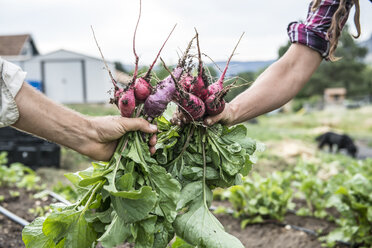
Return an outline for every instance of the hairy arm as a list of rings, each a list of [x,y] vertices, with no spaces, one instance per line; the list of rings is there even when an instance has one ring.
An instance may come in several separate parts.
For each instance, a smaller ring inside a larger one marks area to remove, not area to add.
[[[294,97],[304,86],[321,63],[322,59],[319,53],[303,45],[297,44],[292,44],[287,52],[277,61],[270,66],[261,74],[250,88],[243,92],[227,105],[224,111],[220,114],[206,119],[206,123],[210,125],[220,121],[228,125],[234,125],[245,121],[278,108],[286,103]]]
[[[13,127],[46,139],[70,148],[80,153],[97,160],[109,160],[111,157],[116,147],[118,139],[127,131],[140,130],[149,133],[153,133],[157,131],[156,126],[151,125],[143,119],[139,118],[125,118],[117,116],[93,117],[88,117],[74,111],[54,102],[41,93],[34,89],[26,83],[24,83],[15,98],[19,112],[19,118],[17,122],[13,124]],[[153,145],[157,142],[153,136],[151,142]]]

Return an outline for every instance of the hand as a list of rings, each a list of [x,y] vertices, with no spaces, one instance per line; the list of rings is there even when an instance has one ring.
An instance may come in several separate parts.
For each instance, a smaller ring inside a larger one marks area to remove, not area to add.
[[[222,124],[229,126],[233,125],[232,112],[233,112],[230,104],[226,102],[224,110],[220,114],[213,116],[209,116],[204,119],[204,124],[208,126],[214,125],[214,124],[219,122]]]
[[[90,119],[90,121],[92,128],[95,132],[94,139],[90,146],[85,153],[88,156],[96,160],[107,161],[111,158],[116,148],[118,139],[123,136],[126,132],[131,131],[136,131],[138,130],[147,133],[154,133],[151,137],[149,143],[151,155],[155,153],[156,137],[157,127],[149,123],[145,120],[141,118],[128,118],[117,116],[106,116],[104,117],[95,117]]]
[[[204,119],[204,124],[208,126],[210,126],[214,124],[219,122],[228,126],[233,125],[232,118],[232,113],[230,105],[227,102],[226,104],[223,112],[215,116],[209,116]],[[171,120],[172,124],[179,125],[186,124],[190,122],[189,118],[186,118],[185,113],[184,115],[183,111],[177,110],[173,115]]]

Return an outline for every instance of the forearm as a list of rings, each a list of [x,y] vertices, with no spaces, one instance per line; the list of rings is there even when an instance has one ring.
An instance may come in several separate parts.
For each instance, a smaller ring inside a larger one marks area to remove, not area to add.
[[[284,56],[265,70],[257,79],[251,87],[239,95],[230,103],[231,117],[232,124],[240,123],[278,108],[286,103],[294,97],[303,87],[320,64],[322,59],[319,53],[305,46],[296,44],[292,44],[291,46]]]
[[[89,146],[92,142],[95,136],[95,132],[91,127],[90,121],[82,115],[50,100],[44,95],[34,89],[25,82],[15,98],[19,112],[19,118],[17,122],[13,124],[14,127],[70,148],[84,154],[88,153]]]

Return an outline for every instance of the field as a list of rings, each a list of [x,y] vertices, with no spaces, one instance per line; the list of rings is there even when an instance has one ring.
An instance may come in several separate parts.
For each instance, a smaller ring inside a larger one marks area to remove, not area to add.
[[[308,113],[304,112],[276,114],[259,117],[256,123],[246,123],[250,137],[260,142],[266,149],[256,153],[257,162],[242,186],[235,186],[227,190],[215,189],[212,206],[215,214],[228,232],[239,238],[246,247],[320,247],[328,242],[328,247],[370,247],[372,234],[371,226],[372,220],[372,197],[370,193],[372,177],[372,161],[365,158],[372,157],[372,107],[364,107],[359,109],[351,110],[340,108]],[[47,187],[74,202],[74,191],[68,186],[69,182],[63,177],[63,173],[81,170],[89,166],[91,160],[68,149],[62,148],[62,169],[40,168],[34,174],[25,170],[19,175],[19,167],[13,174],[17,174],[11,182],[4,177],[0,177],[0,204],[8,209],[12,209],[18,215],[29,221],[48,212],[48,204],[57,200],[45,196],[36,200],[31,196]],[[358,158],[354,159],[346,155],[344,151],[337,154],[326,149],[322,151],[318,150],[315,137],[329,130],[348,133],[354,139],[359,149]],[[0,247],[21,247],[21,226],[14,224],[0,214]],[[69,107],[88,115],[96,115],[117,114],[116,108],[104,105],[74,105]],[[32,174],[27,185],[22,180],[24,174]],[[354,215],[353,220],[347,219],[349,214]],[[344,207],[344,210],[337,209],[337,204]],[[321,237],[329,239],[321,241]],[[334,234],[328,235],[332,230]]]

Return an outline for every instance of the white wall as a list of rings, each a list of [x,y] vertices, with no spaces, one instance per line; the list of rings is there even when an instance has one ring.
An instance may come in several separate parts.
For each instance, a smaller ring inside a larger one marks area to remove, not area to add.
[[[87,59],[85,63],[86,68],[87,96],[87,102],[108,102],[111,96],[108,92],[112,87],[112,83],[110,79],[109,75],[106,69],[105,69],[102,61],[90,59]],[[113,74],[115,72],[113,63],[108,66]]]
[[[56,101],[62,103],[81,103],[84,99],[83,89],[82,70],[82,66],[81,61],[68,61],[64,62],[45,62],[44,69],[45,67],[45,80],[46,84],[44,89],[47,96]]]
[[[82,88],[81,62],[83,59],[85,66],[86,92],[87,103],[94,103],[109,102],[110,96],[107,92],[113,87],[107,71],[104,68],[103,62],[99,59],[64,50],[60,50],[55,52],[44,55],[38,56],[24,62],[22,66],[23,70],[27,72],[26,80],[38,81],[42,81],[42,61],[44,61],[44,70],[46,95],[56,101],[63,103],[84,103]],[[108,63],[110,70],[114,73],[114,63]],[[55,94],[60,91],[59,95]],[[70,94],[65,93],[70,91]]]

